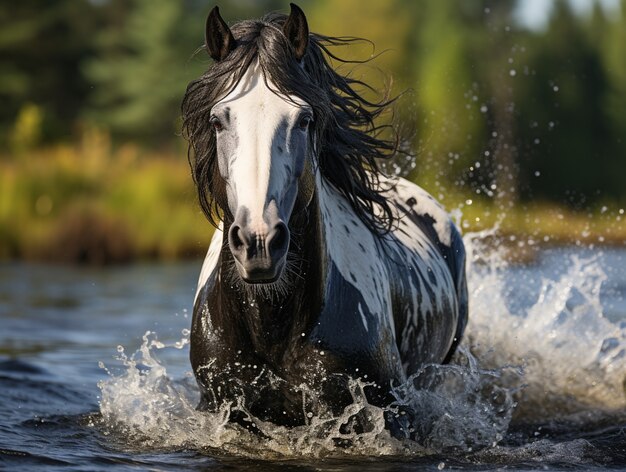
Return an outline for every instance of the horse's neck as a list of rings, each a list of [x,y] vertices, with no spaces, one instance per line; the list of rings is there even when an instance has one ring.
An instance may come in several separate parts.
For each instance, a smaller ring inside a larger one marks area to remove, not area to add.
[[[288,265],[283,282],[279,282],[276,287],[254,287],[246,286],[241,283],[230,284],[225,280],[222,290],[233,293],[227,294],[227,298],[232,297],[237,298],[242,318],[242,334],[248,336],[255,346],[267,353],[275,346],[281,345],[286,348],[289,340],[299,337],[310,330],[316,321],[320,308],[324,291],[326,266],[324,240],[324,230],[320,215],[317,191],[306,208],[295,208],[290,224],[292,250],[288,256]],[[232,255],[226,245],[222,250],[223,268],[230,266],[234,271]],[[229,223],[225,222],[224,234],[227,234]]]

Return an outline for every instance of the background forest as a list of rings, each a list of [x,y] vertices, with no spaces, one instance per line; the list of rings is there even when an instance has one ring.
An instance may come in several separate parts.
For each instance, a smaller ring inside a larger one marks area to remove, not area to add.
[[[393,78],[392,91],[401,95],[393,119],[410,132],[410,146],[417,157],[406,165],[410,178],[429,190],[459,216],[464,232],[499,224],[500,232],[514,240],[519,234],[538,242],[625,243],[626,235],[626,0],[589,3],[581,12],[565,0],[554,0],[544,25],[528,26],[518,16],[525,0],[341,0],[300,0],[312,31],[339,36],[359,36],[374,41],[334,52],[345,58],[364,59],[383,52],[371,62],[350,71],[381,89]],[[180,103],[188,82],[201,74],[211,61],[202,49],[205,17],[213,4],[196,0],[25,0],[0,4],[0,259],[50,259],[92,263],[121,262],[139,258],[174,258],[194,256],[206,250],[212,230],[199,211],[186,159],[186,144],[180,134]],[[274,10],[288,11],[287,0],[224,0],[219,7],[228,23]]]

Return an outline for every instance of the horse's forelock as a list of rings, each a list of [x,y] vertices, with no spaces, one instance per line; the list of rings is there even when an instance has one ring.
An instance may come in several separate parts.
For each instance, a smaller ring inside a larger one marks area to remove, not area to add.
[[[311,34],[307,51],[300,64],[294,59],[292,50],[281,30],[287,16],[273,12],[258,20],[248,20],[237,23],[231,29],[238,46],[223,60],[212,64],[203,76],[189,84],[182,104],[183,132],[189,142],[188,157],[203,212],[213,224],[217,224],[221,212],[227,208],[223,186],[216,164],[216,140],[209,121],[211,109],[238,84],[251,64],[257,59],[265,76],[282,96],[296,95],[312,106],[314,113],[313,131],[311,135],[318,153],[318,165],[323,177],[333,185],[349,202],[360,219],[376,234],[386,233],[393,225],[393,215],[377,179],[380,172],[378,161],[392,156],[397,150],[396,142],[388,141],[377,137],[382,128],[375,124],[376,119],[394,101],[385,99],[377,103],[365,100],[353,87],[367,85],[339,74],[327,62],[327,55],[340,62],[347,62],[329,52],[328,47],[349,44],[357,39],[329,37]]]

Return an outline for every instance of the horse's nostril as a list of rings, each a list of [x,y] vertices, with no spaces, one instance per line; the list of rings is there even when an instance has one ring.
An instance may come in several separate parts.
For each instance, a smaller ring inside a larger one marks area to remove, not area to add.
[[[289,233],[287,227],[284,223],[278,223],[272,232],[269,236],[269,240],[268,245],[271,252],[283,251],[287,249],[287,247],[289,240]]]
[[[235,250],[243,249],[244,244],[244,240],[241,233],[241,228],[237,225],[233,225],[230,230],[230,240],[231,248]]]

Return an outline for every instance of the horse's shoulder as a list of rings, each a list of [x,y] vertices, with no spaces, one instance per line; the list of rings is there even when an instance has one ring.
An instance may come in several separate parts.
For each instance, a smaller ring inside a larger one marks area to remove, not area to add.
[[[383,287],[388,285],[388,276],[383,258],[381,257],[378,239],[356,214],[347,200],[331,185],[320,183],[320,207],[322,227],[326,242],[325,246],[329,264],[337,269],[335,276],[329,280],[330,284],[348,284],[355,287],[362,296],[368,312],[364,315],[366,319],[369,312],[375,316],[380,316],[387,311]]]
[[[421,187],[403,178],[395,179],[387,192],[388,198],[396,208],[398,213],[399,225],[414,225],[423,230],[428,228],[431,236],[436,237],[436,243],[450,247],[454,238],[455,228],[448,213],[436,199]]]

